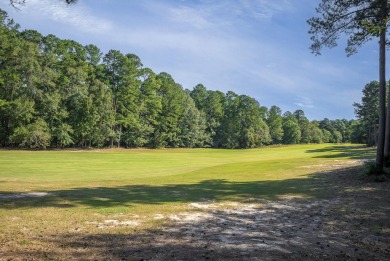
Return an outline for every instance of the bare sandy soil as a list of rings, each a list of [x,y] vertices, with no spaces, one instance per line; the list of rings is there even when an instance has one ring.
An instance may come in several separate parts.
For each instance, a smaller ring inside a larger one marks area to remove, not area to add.
[[[155,219],[166,219],[163,227],[131,234],[113,234],[107,233],[95,234],[81,233],[54,235],[49,240],[58,246],[57,250],[47,258],[29,253],[11,253],[0,260],[35,259],[54,259],[91,260],[390,260],[390,182],[379,183],[357,177],[356,171],[361,171],[361,167],[348,167],[342,169],[323,172],[327,179],[313,179],[313,185],[323,191],[324,196],[320,199],[304,199],[296,197],[287,197],[277,200],[250,199],[246,202],[217,202],[209,201],[189,203],[189,211],[181,212],[167,216],[156,214]],[[116,220],[109,220],[96,226],[106,227],[124,225],[137,227],[137,222],[124,224]]]

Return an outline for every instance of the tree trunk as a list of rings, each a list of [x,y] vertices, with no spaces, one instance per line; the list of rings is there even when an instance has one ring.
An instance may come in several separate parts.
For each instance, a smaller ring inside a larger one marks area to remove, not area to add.
[[[372,127],[374,128],[371,131],[371,143],[372,145],[370,146],[377,146],[378,140],[378,129],[376,127]]]
[[[115,98],[115,96],[114,94],[113,102],[115,118],[116,120],[117,108],[117,102]],[[114,137],[112,136],[109,138],[110,148],[113,148],[114,146]],[[113,135],[115,135],[115,123],[111,126],[112,134]]]
[[[121,139],[122,129],[122,124],[119,125],[118,138],[117,147],[120,148]]]
[[[390,92],[386,91],[387,95],[387,107],[386,122],[385,141],[384,153],[384,157],[385,165],[386,165],[390,158]],[[389,83],[390,85],[390,80]]]
[[[376,159],[376,163],[378,171],[382,171],[384,164],[384,152],[385,142],[386,120],[386,81],[385,76],[386,78],[385,72],[386,60],[386,27],[381,28],[380,36],[379,68],[379,86],[380,90],[379,99],[379,123],[378,138]],[[381,0],[381,21],[385,21],[387,14],[387,0]]]
[[[367,146],[374,146],[372,144],[371,129],[372,128],[368,128],[367,144]]]
[[[109,138],[109,142],[110,146],[109,144],[110,148],[113,148],[114,144],[114,140],[113,137],[111,137]]]

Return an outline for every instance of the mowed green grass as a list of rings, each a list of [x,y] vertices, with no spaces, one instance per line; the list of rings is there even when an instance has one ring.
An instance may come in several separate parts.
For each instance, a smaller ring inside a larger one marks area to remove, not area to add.
[[[326,196],[318,184],[327,177],[323,170],[333,166],[342,168],[343,164],[355,159],[373,158],[374,150],[358,145],[342,145],[322,144],[313,145],[280,146],[243,150],[196,149],[166,149],[156,150],[136,149],[132,150],[34,151],[0,150],[0,252],[7,253],[10,258],[15,257],[13,253],[36,253],[44,259],[50,258],[51,254],[63,251],[62,238],[91,234],[132,234],[161,225],[172,214],[190,210],[190,202],[209,201],[222,203],[232,201],[255,201],[259,199],[273,200],[289,196],[312,198]],[[113,219],[123,221],[139,221],[139,226],[118,226],[102,228],[98,225]],[[15,195],[30,192],[47,192],[51,194],[38,198],[5,198],[4,195]],[[156,219],[156,215],[165,217],[165,219]],[[66,250],[62,256],[68,256]]]
[[[68,205],[103,208],[183,202],[199,200],[230,199],[238,199],[248,197],[262,197],[271,198],[287,194],[301,194],[305,196],[315,196],[312,192],[316,188],[307,188],[308,184],[301,179],[307,179],[317,171],[316,166],[339,160],[368,158],[373,157],[373,150],[357,145],[343,145],[321,144],[315,145],[280,146],[243,150],[196,149],[171,149],[153,150],[139,149],[129,150],[39,151],[0,151],[0,193],[52,192],[52,196],[38,200],[45,206],[64,204]],[[32,199],[13,200],[12,204],[21,204]]]

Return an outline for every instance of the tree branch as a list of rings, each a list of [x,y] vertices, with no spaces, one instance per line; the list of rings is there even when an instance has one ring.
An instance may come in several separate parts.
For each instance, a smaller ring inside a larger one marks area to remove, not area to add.
[[[26,1],[27,0],[10,0],[10,5],[14,8],[19,11],[20,10],[19,6],[21,6],[25,5]],[[60,0],[58,1],[63,1],[67,4],[73,4],[77,3],[78,0]]]

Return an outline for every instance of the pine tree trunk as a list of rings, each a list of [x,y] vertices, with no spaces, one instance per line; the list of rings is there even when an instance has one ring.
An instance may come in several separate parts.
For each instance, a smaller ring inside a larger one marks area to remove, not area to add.
[[[373,146],[373,144],[371,134],[371,128],[369,128],[368,131],[367,146]]]
[[[387,96],[387,105],[386,124],[385,139],[384,156],[384,160],[386,166],[390,158],[390,92],[387,92],[386,90]],[[389,83],[390,85],[390,80]]]
[[[120,148],[121,139],[122,131],[122,124],[119,125],[118,138],[117,147]]]
[[[380,90],[379,99],[379,123],[378,138],[376,159],[376,163],[378,171],[382,171],[384,164],[384,152],[385,142],[386,120],[386,81],[385,77],[386,53],[386,31],[385,27],[381,29],[380,37],[380,41],[379,66],[379,86]],[[381,0],[381,21],[385,21],[387,13],[387,0]]]

